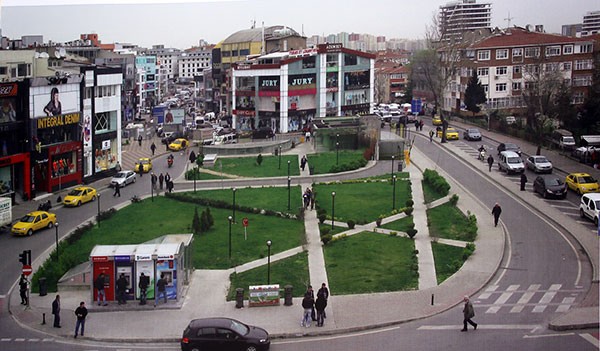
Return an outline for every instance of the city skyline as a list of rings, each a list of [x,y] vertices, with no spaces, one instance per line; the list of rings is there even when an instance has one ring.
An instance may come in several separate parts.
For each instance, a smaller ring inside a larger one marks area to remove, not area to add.
[[[183,49],[195,46],[203,39],[214,45],[237,31],[250,28],[253,23],[257,26],[285,25],[308,37],[315,35],[325,36],[342,32],[384,36],[388,39],[424,39],[426,27],[431,25],[433,16],[438,13],[439,7],[450,2],[437,0],[408,1],[400,3],[390,0],[378,0],[368,3],[370,11],[365,11],[364,1],[328,1],[306,0],[302,2],[302,8],[320,10],[300,15],[295,9],[297,2],[269,0],[180,0],[176,1],[142,0],[108,1],[102,0],[3,0],[0,16],[1,34],[15,40],[25,35],[43,35],[44,41],[65,42],[78,39],[80,34],[97,33],[102,43],[131,43],[146,47],[163,44],[167,47]],[[600,9],[596,0],[574,0],[567,6],[560,0],[543,1],[545,12],[539,13],[540,1],[528,0],[504,0],[500,1],[478,1],[478,3],[492,3],[492,26],[503,28],[514,25],[520,26],[542,24],[548,33],[560,33],[561,26],[566,24],[581,23],[585,13]],[[52,19],[60,19],[56,25],[51,25]]]

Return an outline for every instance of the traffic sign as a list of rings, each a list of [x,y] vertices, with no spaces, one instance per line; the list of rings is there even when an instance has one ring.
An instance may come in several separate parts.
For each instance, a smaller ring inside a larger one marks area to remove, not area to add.
[[[243,218],[242,222],[244,227],[247,227],[249,223],[248,218]]]
[[[32,267],[29,265],[23,265],[22,268],[22,272],[25,276],[29,276],[32,272]]]

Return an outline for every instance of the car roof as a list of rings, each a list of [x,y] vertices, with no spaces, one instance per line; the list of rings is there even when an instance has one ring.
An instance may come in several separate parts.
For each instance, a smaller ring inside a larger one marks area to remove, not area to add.
[[[594,201],[600,200],[600,193],[587,193],[582,196],[585,197],[589,198]]]
[[[33,211],[28,213],[27,214],[27,215],[34,216],[35,216],[46,213],[47,214],[51,214],[45,211]]]
[[[574,172],[576,173],[571,173],[568,175],[581,177],[586,176],[590,176],[590,174],[581,172]]]
[[[551,179],[557,179],[562,180],[562,178],[556,175],[550,174],[541,174],[543,175],[538,175],[538,178],[543,178],[544,180]]]
[[[516,152],[512,151],[502,151],[501,154],[505,155],[507,157],[519,157],[519,156]]]
[[[233,320],[229,318],[218,317],[214,318],[208,318],[194,319],[189,323],[189,327],[193,328],[212,327],[218,327],[227,328],[231,326],[231,320]]]
[[[139,158],[139,161],[150,161],[150,159],[148,158]]]
[[[74,190],[78,190],[93,189],[90,187],[85,186],[82,186],[74,188]]]
[[[479,132],[479,130],[474,128],[470,128],[466,130],[469,132]]]

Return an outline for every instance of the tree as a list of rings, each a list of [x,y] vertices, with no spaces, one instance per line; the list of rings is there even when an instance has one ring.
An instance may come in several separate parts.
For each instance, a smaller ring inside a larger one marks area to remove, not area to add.
[[[202,229],[201,230],[200,220],[197,207],[195,207],[194,215],[192,225],[192,231],[194,234],[198,234],[201,233]]]
[[[465,92],[464,100],[467,110],[472,112],[473,116],[477,113],[481,111],[481,109],[479,105],[485,103],[487,99],[485,91],[479,80],[477,74],[477,70],[473,69],[473,74],[468,83]]]

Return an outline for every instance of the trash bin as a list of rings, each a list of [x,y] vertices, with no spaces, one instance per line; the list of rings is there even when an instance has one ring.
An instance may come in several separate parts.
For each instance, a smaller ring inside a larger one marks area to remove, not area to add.
[[[290,306],[294,303],[292,301],[293,293],[293,286],[289,285],[286,285],[284,288],[284,305],[286,306]]]
[[[403,168],[403,162],[401,161],[399,162],[398,163],[398,172],[402,172]]]
[[[46,296],[47,294],[47,285],[46,278],[44,277],[42,277],[38,279],[39,289],[39,296]]]
[[[239,309],[239,308],[243,308],[244,301],[243,303],[244,295],[244,289],[242,288],[237,288],[236,291],[236,305],[235,307]]]

